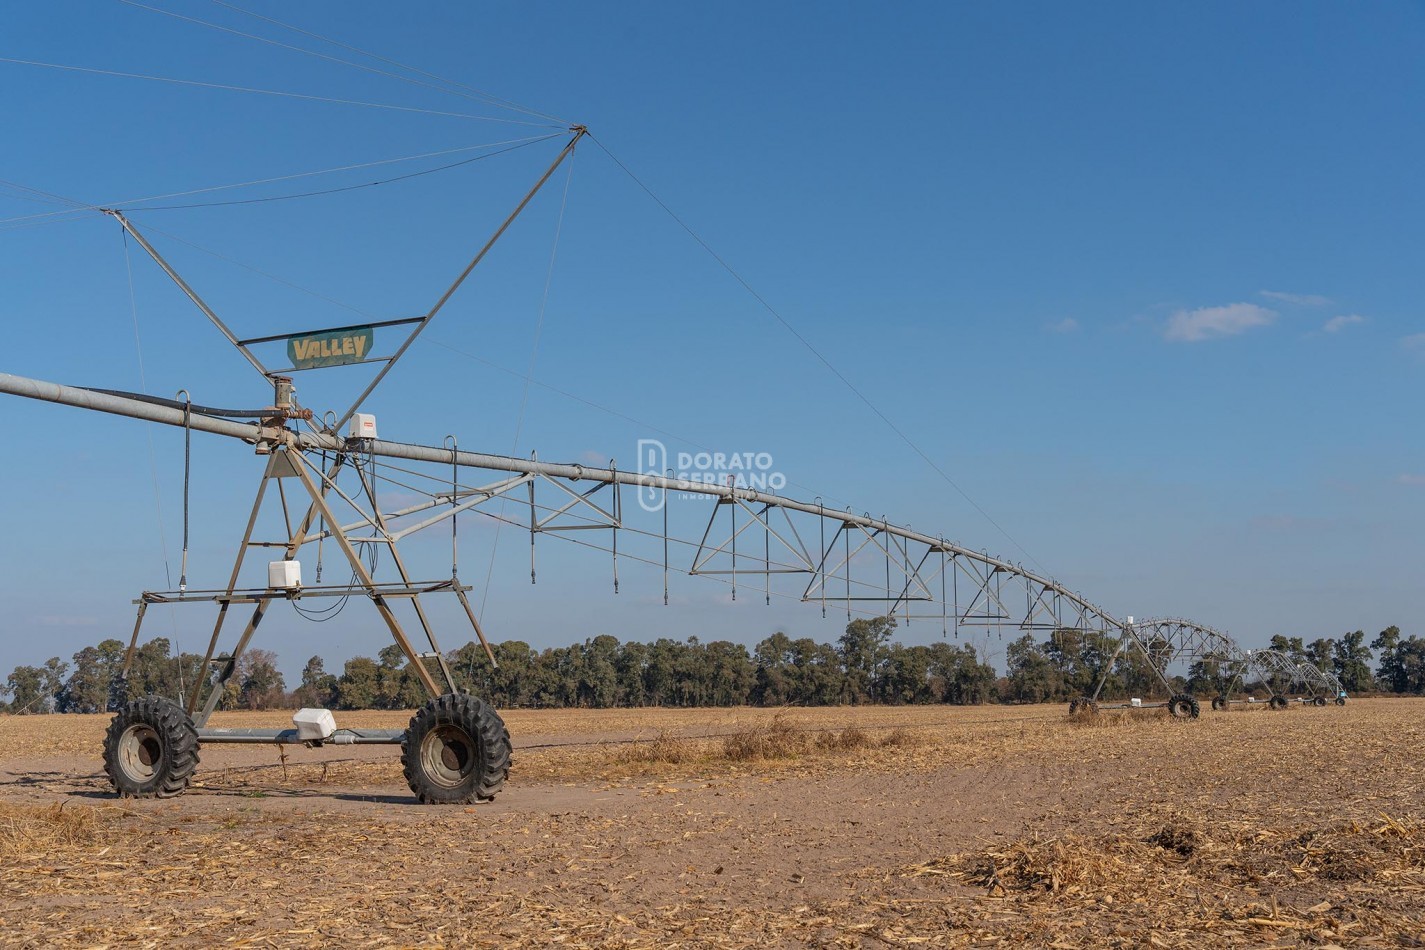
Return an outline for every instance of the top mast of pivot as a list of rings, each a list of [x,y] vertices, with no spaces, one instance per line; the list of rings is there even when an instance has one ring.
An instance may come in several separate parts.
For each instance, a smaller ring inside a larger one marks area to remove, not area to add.
[[[337,432],[352,416],[381,382],[395,363],[407,350],[481,261],[568,156],[572,154],[579,140],[588,133],[585,126],[576,125],[570,128],[572,136],[544,173],[482,247],[458,277],[420,321],[410,335],[347,410],[338,419],[334,427]]]
[[[423,316],[407,321],[390,321],[394,323],[415,323],[414,329],[391,356],[376,360],[385,364],[352,404],[336,421],[332,428],[336,432],[348,422],[426,327],[430,323],[547,182],[560,165],[573,153],[579,140],[589,133],[584,125],[575,125],[569,128],[571,136],[554,160],[480,249],[450,286]],[[101,209],[104,213],[113,216],[222,334],[261,375],[275,383],[283,379],[280,374],[268,369],[250,349],[250,344],[268,341],[282,337],[265,337],[249,340],[239,339],[198,294],[172,267],[119,210]]]

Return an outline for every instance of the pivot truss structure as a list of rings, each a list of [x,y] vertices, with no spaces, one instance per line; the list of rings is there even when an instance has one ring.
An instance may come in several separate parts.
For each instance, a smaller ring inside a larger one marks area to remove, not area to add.
[[[257,616],[271,598],[298,595],[282,588],[240,589],[235,582],[249,547],[268,547],[293,561],[304,547],[333,540],[355,575],[352,584],[297,587],[302,597],[368,594],[381,606],[393,598],[408,598],[417,607],[427,595],[448,591],[468,607],[468,586],[451,581],[413,581],[398,553],[398,541],[461,515],[479,512],[528,537],[530,580],[537,581],[544,538],[606,553],[615,590],[629,563],[660,574],[666,603],[672,574],[698,575],[727,585],[733,597],[788,598],[853,615],[892,615],[903,622],[937,625],[945,632],[967,627],[1021,632],[1067,630],[1116,634],[1124,625],[1106,611],[1058,583],[1022,566],[889,521],[754,489],[620,469],[469,452],[452,441],[441,447],[341,436],[300,416],[280,381],[276,407],[254,411],[268,418],[241,423],[190,404],[66,386],[0,373],[0,392],[109,412],[246,441],[265,457],[265,467],[231,586],[217,591],[148,592],[139,606],[198,601],[220,604],[220,618],[235,604],[253,605]],[[282,539],[257,539],[251,535],[269,485],[274,485],[292,530]],[[359,549],[379,546],[396,576],[384,587]],[[374,499],[397,491],[412,503],[387,511]]]
[[[1247,652],[1235,665],[1222,701],[1228,702],[1233,689],[1255,681],[1267,689],[1273,708],[1283,708],[1294,700],[1309,705],[1324,706],[1332,700],[1338,705],[1345,705],[1346,694],[1341,681],[1333,674],[1307,661],[1294,661],[1281,651],[1265,649]]]

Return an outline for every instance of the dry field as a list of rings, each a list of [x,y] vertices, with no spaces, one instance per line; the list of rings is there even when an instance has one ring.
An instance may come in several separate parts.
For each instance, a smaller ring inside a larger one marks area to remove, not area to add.
[[[512,711],[516,770],[496,803],[469,808],[421,807],[408,795],[394,747],[292,748],[284,761],[273,747],[207,747],[193,788],[169,801],[122,801],[109,796],[98,753],[106,716],[0,717],[0,943],[9,946],[484,946],[727,947],[759,946],[1322,947],[1425,946],[1425,701],[1375,700],[1328,707],[1210,713],[1184,724],[1151,712],[1070,721],[1063,707],[661,711]],[[339,725],[405,725],[403,714],[339,714]],[[282,716],[229,713],[214,725],[283,726]]]

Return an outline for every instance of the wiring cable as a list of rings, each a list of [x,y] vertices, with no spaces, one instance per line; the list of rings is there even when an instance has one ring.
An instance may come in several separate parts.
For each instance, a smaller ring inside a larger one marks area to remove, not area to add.
[[[418,114],[546,128],[552,127],[550,123],[422,108],[395,104],[332,97],[171,77],[167,77],[67,64],[62,64],[0,56],[0,63],[29,66],[195,87],[247,93],[299,100],[354,106]]]
[[[88,204],[60,196],[51,196],[73,204],[73,208],[0,219],[0,225],[120,207],[133,211],[154,210],[133,207],[151,202],[268,184],[443,156],[481,149],[532,144],[563,136],[562,131],[540,135],[460,147],[309,171],[149,196],[108,201],[97,204]],[[436,171],[458,166],[461,162],[431,170]]]
[[[535,117],[546,119],[567,127],[570,123],[556,116],[526,107],[507,99],[490,94],[464,83],[444,78],[429,72],[287,23],[237,6],[225,0],[212,0],[218,5],[257,19],[276,25],[293,32],[310,37],[357,54],[436,81],[472,93],[481,100],[493,105]]]
[[[380,180],[321,190],[283,195],[215,202],[209,202],[145,207],[137,210],[143,212],[192,209],[257,204],[329,195],[376,187],[417,178],[457,168],[533,145],[557,137],[561,137],[562,133],[553,133],[538,137],[485,154],[424,170]]]
[[[440,85],[330,55],[228,27],[219,24],[141,3],[136,0],[118,0],[124,4],[279,48],[309,56],[452,95],[521,112],[528,115],[560,121],[554,117],[545,115],[504,103],[494,97],[484,94],[474,95],[450,87],[447,80],[447,85]],[[296,28],[223,3],[238,12],[274,23],[290,30]],[[336,42],[320,37],[315,37],[329,43]]]
[[[511,450],[511,456],[517,451],[523,428],[530,387],[529,380],[533,374],[536,363],[558,251],[574,167],[572,154],[567,171],[539,308],[528,367],[522,391]],[[491,552],[481,598],[478,618],[483,621],[485,608],[488,602],[494,567],[500,539],[500,524],[497,523],[492,541]],[[535,579],[531,573],[531,583]]]
[[[161,494],[157,470],[156,454],[152,432],[148,431],[147,438],[151,474],[153,485],[156,520],[165,573],[165,583],[168,588],[172,587],[171,570],[162,510]],[[147,387],[130,254],[126,231],[121,230],[121,237],[125,260],[128,292],[141,386],[145,391]],[[175,615],[170,615],[173,633],[172,642],[176,652],[180,697],[186,690],[183,673],[181,644]],[[186,576],[188,516],[187,507],[187,481],[188,447],[185,439],[184,537],[184,573]],[[69,200],[54,195],[59,200]]]

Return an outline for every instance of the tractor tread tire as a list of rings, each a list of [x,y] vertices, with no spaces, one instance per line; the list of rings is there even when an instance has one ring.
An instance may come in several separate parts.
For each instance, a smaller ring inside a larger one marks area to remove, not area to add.
[[[476,697],[461,693],[448,693],[429,701],[417,711],[410,721],[402,746],[401,760],[405,777],[416,798],[423,804],[469,804],[493,799],[507,780],[511,763],[511,741],[505,723],[493,707]],[[456,754],[454,767],[437,773],[432,757],[435,748],[452,748]],[[461,761],[461,756],[468,756],[468,761]]]
[[[1200,705],[1197,699],[1189,694],[1179,694],[1170,698],[1168,704],[1168,711],[1174,718],[1185,719],[1196,719],[1200,717]]]
[[[1213,711],[1220,711],[1227,708],[1229,704],[1229,700],[1224,696],[1219,695],[1213,698],[1211,702],[1211,707]]]
[[[181,706],[162,697],[146,696],[122,705],[115,714],[106,732],[103,749],[104,768],[116,792],[124,798],[167,798],[176,796],[186,789],[199,762],[199,737],[191,719]],[[148,753],[151,761],[139,765],[131,760],[135,752]],[[134,774],[151,770],[149,775]]]
[[[1290,704],[1286,697],[1282,696],[1273,696],[1269,702],[1270,707],[1274,709],[1285,709]]]

